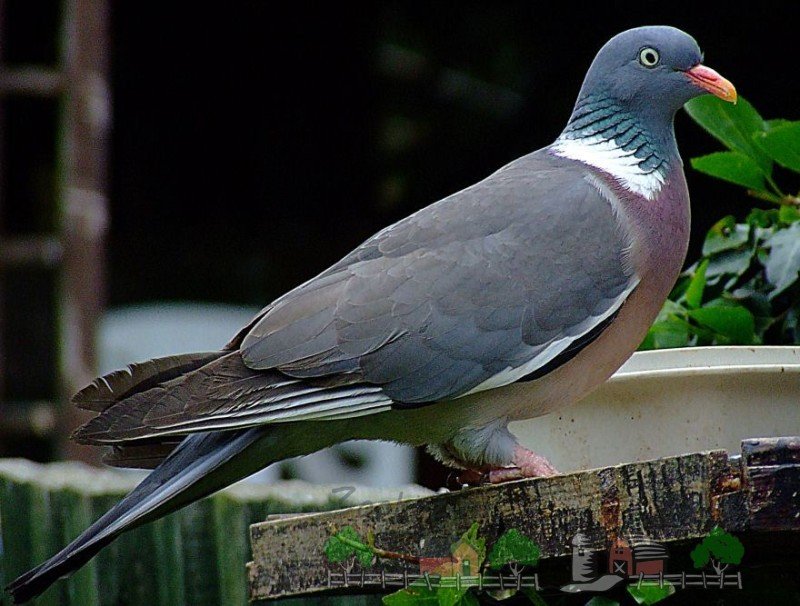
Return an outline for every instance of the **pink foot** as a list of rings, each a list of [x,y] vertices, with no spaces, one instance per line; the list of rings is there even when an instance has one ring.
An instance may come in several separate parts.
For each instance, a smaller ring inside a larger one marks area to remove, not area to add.
[[[490,483],[495,484],[519,479],[541,477],[550,477],[559,474],[558,470],[545,458],[517,444],[514,451],[512,466],[477,470],[465,470],[458,477],[458,481],[463,484],[469,484]]]

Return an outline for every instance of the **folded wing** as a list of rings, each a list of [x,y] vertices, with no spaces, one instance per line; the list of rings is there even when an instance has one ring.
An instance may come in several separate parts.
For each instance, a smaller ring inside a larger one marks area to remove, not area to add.
[[[160,441],[198,431],[246,428],[262,424],[302,420],[329,420],[376,413],[393,408],[425,405],[547,373],[571,357],[608,326],[639,280],[627,261],[631,238],[612,207],[577,163],[538,152],[515,161],[483,181],[426,208],[375,235],[333,267],[275,301],[232,341],[225,356],[138,392],[112,404],[94,407],[102,413],[78,432],[77,438],[87,442],[120,443],[141,440]]]

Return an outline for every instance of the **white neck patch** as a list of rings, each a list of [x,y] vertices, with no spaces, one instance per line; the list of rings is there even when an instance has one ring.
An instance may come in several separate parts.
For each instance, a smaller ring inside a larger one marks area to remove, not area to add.
[[[609,174],[628,190],[643,196],[649,200],[653,200],[661,190],[665,180],[664,175],[658,170],[647,171],[638,166],[642,159],[634,157],[635,151],[628,152],[624,150],[615,143],[613,139],[604,139],[598,135],[581,138],[569,138],[559,137],[551,147],[553,153],[559,156],[579,161],[599,169]]]

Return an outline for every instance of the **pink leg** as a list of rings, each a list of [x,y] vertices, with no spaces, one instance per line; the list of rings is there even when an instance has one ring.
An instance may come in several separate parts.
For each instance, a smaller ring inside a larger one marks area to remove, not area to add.
[[[514,451],[512,462],[512,466],[477,470],[466,470],[459,475],[459,482],[470,484],[486,482],[494,484],[526,478],[549,477],[560,474],[555,467],[545,458],[517,444]]]
[[[521,446],[517,445],[514,451],[513,466],[504,468],[493,469],[488,472],[488,481],[495,484],[507,481],[525,478],[544,477],[551,477],[559,473],[553,465],[545,458]]]

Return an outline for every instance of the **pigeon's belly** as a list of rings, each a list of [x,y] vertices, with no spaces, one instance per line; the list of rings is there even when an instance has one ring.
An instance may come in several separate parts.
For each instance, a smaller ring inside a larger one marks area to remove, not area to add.
[[[585,396],[608,379],[632,354],[644,338],[650,325],[660,309],[663,299],[654,299],[652,291],[645,282],[641,284],[630,296],[609,328],[571,360],[549,374],[531,383],[516,383],[489,394],[495,406],[495,415],[499,408],[508,408],[505,414],[511,420],[519,420],[543,415],[573,404]]]

